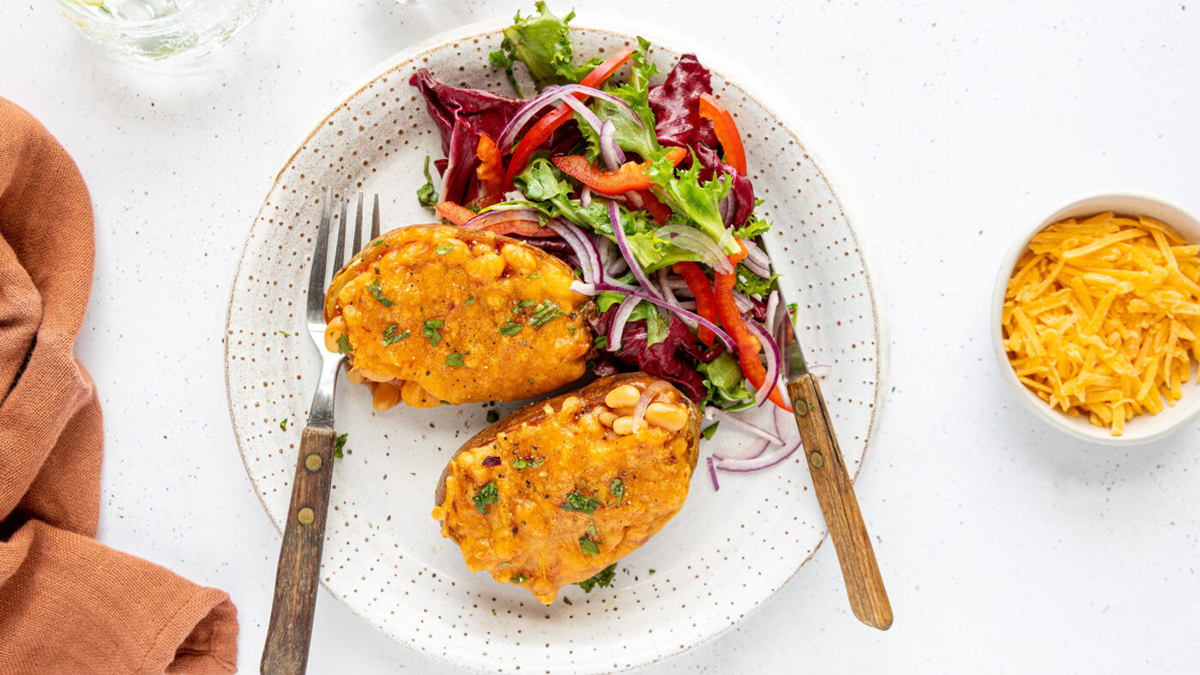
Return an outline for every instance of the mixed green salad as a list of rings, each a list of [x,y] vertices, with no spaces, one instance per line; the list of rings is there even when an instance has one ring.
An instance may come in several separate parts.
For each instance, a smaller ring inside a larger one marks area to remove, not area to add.
[[[440,132],[444,157],[432,162],[441,179],[434,180],[427,157],[418,200],[452,223],[526,240],[561,257],[577,269],[576,292],[595,297],[596,358],[591,365],[598,376],[634,369],[668,380],[705,407],[707,417],[734,424],[761,437],[761,444],[738,451],[716,452],[708,461],[716,488],[716,470],[753,471],[780,463],[800,445],[782,384],[786,375],[780,348],[794,308],[783,307],[768,257],[757,240],[773,226],[759,216],[743,144],[734,117],[713,94],[711,74],[692,53],[681,56],[661,81],[649,42],[642,38],[618,51],[581,60],[576,56],[568,25],[574,13],[558,18],[540,1],[530,17],[517,14],[489,64],[506,72],[514,97],[443,84],[424,68],[411,78]],[[775,404],[775,431],[752,425],[734,414],[769,402]]]

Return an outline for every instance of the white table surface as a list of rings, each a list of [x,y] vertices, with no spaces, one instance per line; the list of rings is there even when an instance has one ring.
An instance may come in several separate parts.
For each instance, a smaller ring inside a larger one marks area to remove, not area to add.
[[[579,13],[642,14],[647,26],[662,25],[753,65],[762,79],[794,92],[791,103],[816,133],[859,208],[860,226],[874,242],[891,326],[891,393],[857,487],[897,615],[893,630],[882,634],[859,625],[848,611],[833,548],[825,545],[778,597],[729,633],[646,673],[903,672],[940,673],[1194,673],[1200,660],[1200,460],[1195,425],[1168,440],[1129,450],[1086,445],[1044,427],[1020,406],[1000,378],[990,347],[986,306],[999,259],[1015,233],[1081,192],[1110,188],[1148,189],[1200,211],[1200,3],[986,3],[953,1],[855,2],[576,1]],[[220,53],[180,69],[131,64],[101,54],[45,0],[28,0],[0,9],[0,93],[37,115],[75,157],[93,194],[98,252],[92,301],[76,352],[97,380],[105,411],[106,443],[100,540],[230,593],[240,612],[240,671],[257,673],[279,542],[243,471],[227,413],[222,364],[222,330],[235,265],[252,218],[282,161],[349,82],[398,49],[457,25],[526,8],[533,3],[428,0],[415,8],[386,1],[270,3],[255,24]],[[382,637],[322,590],[309,673],[458,672]]]

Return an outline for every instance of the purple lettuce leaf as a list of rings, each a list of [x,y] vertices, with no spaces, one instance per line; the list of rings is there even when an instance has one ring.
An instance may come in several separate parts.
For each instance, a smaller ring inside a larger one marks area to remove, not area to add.
[[[435,80],[426,69],[420,69],[410,80],[410,85],[416,87],[425,99],[427,112],[439,131],[446,163],[434,162],[442,174],[443,181],[439,199],[463,204],[468,200],[468,191],[477,192],[470,186],[476,163],[476,150],[481,133],[497,139],[508,122],[526,102],[509,98],[483,90],[448,86]]]
[[[714,148],[717,143],[711,123],[699,116],[698,101],[702,93],[712,94],[711,74],[698,60],[694,54],[684,54],[661,85],[649,88],[649,103],[656,120],[655,129],[659,143],[666,146],[686,147],[701,141]]]
[[[739,227],[749,219],[755,209],[755,198],[752,183],[748,177],[739,173],[730,165],[723,162],[715,150],[705,143],[696,143],[692,148],[701,167],[699,178],[702,183],[713,180],[718,171],[732,177],[732,188],[721,204],[722,212],[727,226]]]

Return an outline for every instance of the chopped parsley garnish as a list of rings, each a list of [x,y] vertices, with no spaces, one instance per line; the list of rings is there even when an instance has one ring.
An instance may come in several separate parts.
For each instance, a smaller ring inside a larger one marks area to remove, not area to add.
[[[513,468],[517,470],[522,470],[528,468],[537,468],[543,465],[545,459],[541,458],[533,459],[519,458],[514,460],[512,464]]]
[[[515,584],[523,584],[528,581],[528,577],[522,573],[518,572],[510,577],[509,582]]]
[[[291,337],[290,333],[287,332],[282,330],[278,330],[277,332],[285,337]]]
[[[379,239],[373,243],[373,247],[377,247],[384,244],[384,240],[383,239]]]
[[[598,540],[599,536],[595,526],[594,520],[590,520],[586,530],[591,539]]]
[[[345,334],[341,334],[337,341],[339,353],[349,355],[353,353],[352,349]]]
[[[599,548],[597,543],[586,535],[579,538],[579,542],[581,550],[585,556],[593,557],[599,554]]]
[[[453,244],[442,244],[435,246],[436,255],[444,255],[454,250]]]
[[[568,605],[572,605],[571,600],[570,602],[569,598],[564,596],[563,599],[564,603]]]
[[[497,422],[499,419],[499,415],[497,411],[493,410],[489,410],[486,415],[486,420],[489,424]]]
[[[648,572],[651,575],[655,574],[657,570],[653,569],[649,569]]]
[[[497,330],[501,334],[509,336],[515,336],[524,328],[523,324],[517,323],[510,320],[504,325]]]
[[[498,488],[494,480],[479,488],[474,496],[473,500],[476,510],[483,515],[487,515],[488,511],[487,504],[495,505],[498,501]]]
[[[513,307],[512,312],[515,314],[520,314],[524,309],[536,304],[536,301],[531,299],[519,302]]]
[[[464,366],[463,356],[459,352],[454,352],[447,357],[445,361],[445,365],[453,367],[460,367]]]
[[[598,506],[600,506],[602,502],[598,497],[584,495],[577,490],[568,495],[561,506],[562,510],[573,512],[581,512],[589,514],[593,514]]]
[[[531,322],[537,330],[547,323],[565,315],[565,313],[553,300],[547,299],[533,311]]]
[[[370,292],[377,301],[385,307],[391,307],[395,305],[395,303],[384,295],[382,291],[380,280],[376,278],[367,287]]]
[[[470,305],[474,303],[475,302],[475,298],[472,294],[468,296],[468,297],[464,303],[466,305]]]
[[[425,321],[423,327],[423,334],[429,341],[431,346],[437,346],[443,338],[438,330],[444,327],[444,319],[431,319]]]
[[[344,447],[348,438],[348,434],[345,433],[340,435],[336,438],[335,445],[334,456],[337,458],[342,458]]]
[[[530,274],[525,278],[530,279],[540,279],[540,274],[536,273],[532,273],[534,274]]]
[[[597,349],[605,349],[607,346],[607,336],[601,335],[596,337],[593,341],[593,346]]]
[[[288,419],[284,418],[280,423],[279,427],[280,425],[281,430],[286,431],[287,427]]]
[[[575,584],[589,594],[594,587],[609,587],[614,580],[617,563],[614,562],[591,578]]]
[[[389,346],[397,342],[410,337],[410,333],[406,330],[401,331],[398,335],[396,331],[398,327],[396,324],[392,324],[385,329],[382,335],[383,340],[382,341],[384,346]]]
[[[622,503],[624,495],[624,488],[623,481],[619,478],[614,478],[609,485],[610,492],[615,499],[618,506]]]
[[[711,440],[718,428],[720,422],[716,422],[701,431],[702,437],[707,440]]]

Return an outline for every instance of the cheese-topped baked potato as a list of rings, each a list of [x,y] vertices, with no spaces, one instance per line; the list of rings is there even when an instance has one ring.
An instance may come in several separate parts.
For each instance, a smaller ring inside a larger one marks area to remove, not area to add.
[[[488,571],[496,581],[524,586],[542,603],[551,604],[562,586],[589,579],[646,542],[682,508],[697,459],[701,419],[700,408],[672,385],[640,372],[602,378],[577,391],[526,407],[496,422],[466,442],[451,459],[437,486],[433,517],[442,522],[442,534],[458,543],[470,571]]]
[[[414,407],[530,398],[566,385],[584,375],[593,337],[584,314],[592,308],[588,298],[569,289],[575,273],[566,263],[529,244],[493,233],[440,225],[417,225],[394,230],[371,242],[335,275],[325,298],[326,349],[347,353],[350,381],[371,385],[375,409],[386,410],[401,400]]]

